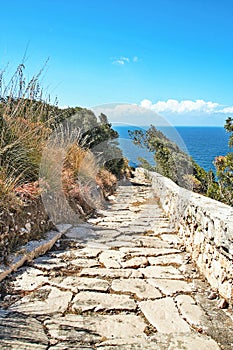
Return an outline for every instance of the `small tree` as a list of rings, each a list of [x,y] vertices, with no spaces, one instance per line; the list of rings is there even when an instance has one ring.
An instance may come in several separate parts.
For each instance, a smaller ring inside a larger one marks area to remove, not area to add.
[[[214,186],[215,181],[213,174],[207,172],[202,168],[187,154],[178,147],[175,143],[170,140],[160,131],[153,126],[151,126],[147,131],[139,130],[129,131],[129,135],[135,145],[145,148],[154,153],[154,157],[156,165],[155,170],[162,175],[171,178],[176,183],[181,186],[195,191],[201,193],[206,194],[211,187]]]
[[[233,204],[233,153],[229,152],[226,156],[220,156],[216,157],[215,161],[215,165],[218,179],[219,187],[219,194],[220,200],[232,206]],[[231,133],[229,140],[229,147],[233,147],[233,120],[230,116],[226,121],[225,128],[227,132]]]

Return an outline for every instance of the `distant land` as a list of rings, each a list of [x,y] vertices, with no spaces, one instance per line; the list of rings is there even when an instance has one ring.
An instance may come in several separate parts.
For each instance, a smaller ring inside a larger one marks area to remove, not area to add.
[[[229,135],[228,135],[223,127],[198,127],[178,126],[176,127],[160,127],[159,129],[167,136],[178,144],[184,151],[188,152],[197,163],[207,171],[211,169],[215,172],[215,168],[213,162],[216,156],[222,155],[226,155],[227,153],[232,151],[228,146]],[[154,164],[153,155],[146,150],[140,148],[132,144],[128,135],[128,130],[143,129],[147,129],[148,126],[143,127],[127,126],[113,126],[113,128],[119,132],[119,142],[125,156],[129,159],[131,163],[137,165],[139,164],[138,157],[142,157],[149,161],[152,165]]]

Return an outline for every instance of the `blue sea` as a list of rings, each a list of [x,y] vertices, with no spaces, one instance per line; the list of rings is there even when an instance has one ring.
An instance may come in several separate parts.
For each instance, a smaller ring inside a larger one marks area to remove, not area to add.
[[[179,147],[191,155],[192,158],[202,167],[207,171],[211,169],[215,172],[215,168],[213,162],[216,156],[225,155],[233,150],[228,147],[229,133],[228,135],[223,127],[170,127],[160,127],[159,129],[168,137],[179,145]],[[139,127],[129,126],[114,126],[112,127],[119,132],[119,144],[125,157],[129,160],[131,165],[137,166],[139,164],[138,157],[144,158],[154,166],[153,154],[132,144],[128,134],[128,130],[132,130],[139,129]],[[145,130],[149,127],[140,127]]]

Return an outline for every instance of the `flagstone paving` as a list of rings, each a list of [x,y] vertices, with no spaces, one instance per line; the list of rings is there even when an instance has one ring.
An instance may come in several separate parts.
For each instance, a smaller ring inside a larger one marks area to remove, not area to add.
[[[99,216],[86,223],[71,228],[63,238],[49,252],[23,267],[2,282],[1,290],[0,327],[0,349],[20,349],[63,350],[67,349],[132,350],[142,349],[149,350],[206,350],[233,349],[233,324],[232,319],[227,312],[218,308],[219,301],[217,294],[213,294],[215,299],[209,298],[210,288],[192,264],[189,256],[181,245],[179,238],[163,212],[147,180],[137,177],[134,181],[136,186],[130,183],[118,188],[116,195],[108,209],[99,211]]]

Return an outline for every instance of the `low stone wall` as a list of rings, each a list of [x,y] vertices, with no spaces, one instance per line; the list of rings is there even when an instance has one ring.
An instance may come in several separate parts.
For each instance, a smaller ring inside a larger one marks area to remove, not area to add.
[[[229,304],[233,305],[233,290],[232,286],[233,282],[233,208],[222,203],[184,189],[178,186],[172,181],[154,172],[147,172],[152,181],[152,186],[157,196],[160,198],[161,204],[164,210],[174,224],[183,243],[202,274],[206,277],[212,288],[217,290],[221,296],[227,300]]]

